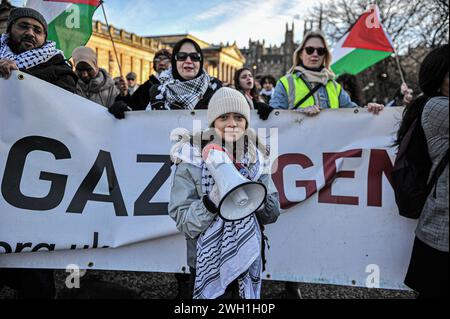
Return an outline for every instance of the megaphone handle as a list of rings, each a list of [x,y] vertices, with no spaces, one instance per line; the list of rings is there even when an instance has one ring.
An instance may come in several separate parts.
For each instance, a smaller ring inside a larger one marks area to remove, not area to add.
[[[219,214],[219,210],[218,208],[212,201],[209,197],[208,195],[204,195],[202,200],[205,207],[209,212],[216,215]]]

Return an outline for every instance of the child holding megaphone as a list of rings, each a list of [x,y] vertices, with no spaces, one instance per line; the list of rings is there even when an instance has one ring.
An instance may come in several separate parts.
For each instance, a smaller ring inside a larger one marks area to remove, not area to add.
[[[175,176],[173,181],[169,206],[169,214],[176,222],[178,229],[187,236],[187,258],[191,273],[191,286],[194,299],[259,299],[261,290],[261,276],[264,266],[264,225],[274,223],[280,214],[279,196],[267,168],[267,150],[258,140],[252,130],[248,130],[250,123],[250,109],[244,96],[234,89],[222,88],[212,97],[207,114],[209,129],[198,136],[183,135],[171,152],[172,159],[177,165]]]

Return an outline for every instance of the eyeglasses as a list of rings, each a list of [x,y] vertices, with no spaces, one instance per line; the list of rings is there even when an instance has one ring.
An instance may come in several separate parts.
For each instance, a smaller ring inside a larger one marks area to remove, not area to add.
[[[137,79],[133,78],[127,78],[127,81],[134,81]]]
[[[201,54],[197,52],[189,53],[184,52],[180,52],[175,55],[175,60],[178,61],[185,61],[189,58],[188,57],[190,58],[192,62],[200,62],[202,59]]]
[[[44,30],[41,28],[37,26],[32,25],[25,22],[20,22],[22,23],[18,23],[14,24],[18,29],[22,31],[28,31],[31,27],[33,31],[36,35],[40,36],[44,34]]]
[[[316,51],[319,56],[323,56],[329,51],[325,48],[321,47],[317,48],[313,47],[307,47],[303,50],[309,55],[311,55]]]
[[[156,63],[158,63],[162,61],[166,61],[170,60],[170,58],[166,56],[161,56],[154,59],[155,64]]]

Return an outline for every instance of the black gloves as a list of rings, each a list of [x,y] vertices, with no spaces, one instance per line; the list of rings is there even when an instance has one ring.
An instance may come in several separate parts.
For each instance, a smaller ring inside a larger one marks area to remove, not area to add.
[[[265,120],[264,121],[268,119],[271,113],[274,109],[275,108],[273,108],[267,104],[262,102],[256,102],[255,104],[255,108],[261,120]]]
[[[130,111],[130,109],[124,101],[117,101],[107,110],[112,114],[118,119],[124,119],[125,117],[125,113],[126,111]]]

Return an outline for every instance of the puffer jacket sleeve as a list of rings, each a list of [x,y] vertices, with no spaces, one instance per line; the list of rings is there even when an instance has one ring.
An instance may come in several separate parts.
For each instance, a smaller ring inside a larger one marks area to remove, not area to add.
[[[275,109],[285,109],[285,110],[289,109],[289,102],[288,95],[284,86],[281,81],[279,81],[276,86],[274,94],[270,102],[270,106],[274,108]]]
[[[115,103],[116,99],[117,96],[120,95],[120,91],[115,85],[110,88],[108,97],[107,101],[107,105],[104,106],[108,108],[109,108]]]
[[[192,239],[196,238],[210,226],[216,216],[216,214],[210,212],[205,206],[203,202],[203,195],[201,192],[201,169],[191,164],[181,163],[177,167],[171,190],[169,206],[169,214],[174,220],[179,231],[183,233],[188,237]]]
[[[261,225],[266,225],[275,223],[280,215],[280,208],[279,195],[270,175],[263,175],[258,181],[262,183],[267,187],[268,193],[266,201],[262,209],[257,212],[256,215],[258,220]]]

